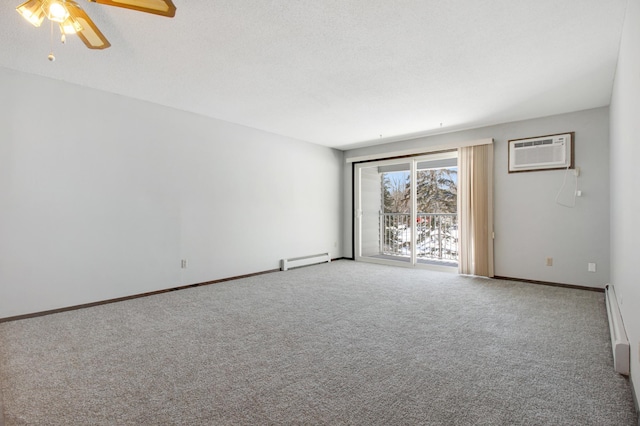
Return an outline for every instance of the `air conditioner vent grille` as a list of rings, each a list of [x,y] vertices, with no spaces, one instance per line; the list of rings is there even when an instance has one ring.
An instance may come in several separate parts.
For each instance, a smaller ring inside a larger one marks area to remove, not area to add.
[[[546,145],[551,144],[553,143],[553,139],[545,139],[541,140],[537,140],[524,142],[515,143],[515,147],[518,148],[526,147],[531,146]]]

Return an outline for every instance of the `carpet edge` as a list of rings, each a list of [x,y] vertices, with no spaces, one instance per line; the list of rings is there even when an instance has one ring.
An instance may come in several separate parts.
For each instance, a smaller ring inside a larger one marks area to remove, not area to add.
[[[224,278],[180,286],[121,297],[65,307],[49,310],[14,316],[0,318],[0,323],[9,322],[38,317],[97,306],[125,301],[145,297],[196,287],[215,284],[277,272],[281,272],[280,269],[271,269],[252,273]],[[331,261],[348,260],[353,260],[345,257],[331,258]],[[4,426],[1,422],[0,426]]]
[[[5,425],[4,418],[3,398],[3,396],[2,388],[0,385],[0,426],[4,426]],[[1,386],[1,381],[0,384]]]

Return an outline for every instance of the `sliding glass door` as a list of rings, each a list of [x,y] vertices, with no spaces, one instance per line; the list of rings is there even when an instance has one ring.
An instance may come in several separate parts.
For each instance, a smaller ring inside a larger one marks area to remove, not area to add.
[[[355,165],[355,213],[354,217],[355,235],[355,260],[383,263],[403,264],[408,266],[425,265],[443,268],[456,268],[458,263],[457,194],[457,151],[406,159],[369,162]]]
[[[380,161],[373,163],[367,163],[356,166],[356,258],[372,260],[380,260],[404,262],[412,263],[414,251],[411,243],[413,238],[412,215],[411,209],[412,201],[410,186],[412,170],[412,163],[405,161]]]

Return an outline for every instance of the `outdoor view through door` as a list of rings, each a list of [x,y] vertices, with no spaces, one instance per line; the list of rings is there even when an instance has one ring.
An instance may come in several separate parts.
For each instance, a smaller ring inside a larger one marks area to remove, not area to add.
[[[376,161],[356,165],[356,259],[380,263],[399,262],[414,265],[434,265],[457,268],[459,255],[457,189],[458,176],[457,151],[407,159]]]

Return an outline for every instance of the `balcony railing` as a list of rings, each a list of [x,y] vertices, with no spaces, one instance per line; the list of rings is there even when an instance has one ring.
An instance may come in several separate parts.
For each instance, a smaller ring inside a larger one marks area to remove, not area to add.
[[[457,262],[459,254],[458,249],[458,226],[457,213],[418,213],[416,217],[416,255],[418,259]],[[407,257],[411,255],[411,215],[407,213],[381,213],[380,218],[380,250],[382,254],[387,255]]]

